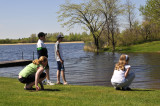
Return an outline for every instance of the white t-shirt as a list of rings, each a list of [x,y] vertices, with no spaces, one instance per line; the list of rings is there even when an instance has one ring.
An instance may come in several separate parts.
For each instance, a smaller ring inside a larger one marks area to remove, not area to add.
[[[39,39],[37,43],[37,49],[40,48],[46,48],[46,46],[43,41]]]
[[[125,82],[125,73],[127,69],[131,67],[130,65],[125,65],[125,71],[121,70],[114,70],[113,77],[112,75],[111,82],[117,83],[121,83]]]
[[[55,44],[55,57],[56,61],[60,61],[60,59],[58,55],[57,54],[58,49],[60,54],[62,61],[63,59],[63,57],[62,48],[58,40]]]

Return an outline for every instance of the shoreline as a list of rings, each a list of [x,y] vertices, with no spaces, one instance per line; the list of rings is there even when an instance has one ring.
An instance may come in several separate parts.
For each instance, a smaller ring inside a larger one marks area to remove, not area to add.
[[[128,46],[124,46],[116,47],[116,48],[115,52],[120,53],[160,53],[160,47],[159,49],[160,43],[160,41],[153,41],[151,42],[147,42],[145,43],[132,45]],[[35,45],[38,43],[17,43],[13,44],[0,44],[0,46],[15,45]],[[85,43],[82,41],[75,41],[71,42],[61,42],[61,44],[78,43]],[[103,52],[111,52],[111,49],[109,48],[108,47],[106,51],[105,49],[106,49],[105,47]],[[45,42],[45,44],[54,44],[57,42]],[[95,51],[89,50],[90,51],[94,52]],[[84,47],[85,49],[85,46]]]
[[[0,46],[7,45],[33,45],[38,43],[16,43],[14,44],[0,44]],[[76,41],[72,42],[60,42],[63,43],[67,43],[65,44],[74,43],[85,43],[82,41]],[[47,42],[44,44],[55,44],[55,42],[51,43],[53,42]]]
[[[122,46],[116,47],[116,48],[115,52],[120,53],[160,53],[160,47],[159,49],[160,45],[160,41],[153,41],[151,42],[146,42],[141,44],[137,44],[128,46]],[[110,49],[109,51],[111,51]]]

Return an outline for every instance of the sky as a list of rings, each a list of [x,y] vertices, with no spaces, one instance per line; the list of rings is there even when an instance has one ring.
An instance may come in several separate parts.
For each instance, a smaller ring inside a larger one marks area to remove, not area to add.
[[[60,25],[63,23],[59,22],[58,21],[58,16],[57,12],[59,11],[61,5],[65,3],[65,0],[0,0],[0,39],[8,39],[6,38],[12,39],[25,38],[30,37],[31,34],[38,34],[39,32],[52,33],[61,32],[65,35],[67,35],[72,32],[75,33],[82,33],[83,31],[80,26],[76,26],[72,29],[68,31],[67,27],[64,27],[64,28]],[[138,9],[140,6],[141,5],[145,5],[145,2],[148,0],[131,0],[133,4],[135,4],[136,7],[135,12],[137,16],[136,18],[138,21],[142,21],[142,16],[140,16],[140,11],[139,13]],[[77,3],[81,0],[69,0],[75,3]],[[125,2],[125,0],[120,0],[123,2]]]

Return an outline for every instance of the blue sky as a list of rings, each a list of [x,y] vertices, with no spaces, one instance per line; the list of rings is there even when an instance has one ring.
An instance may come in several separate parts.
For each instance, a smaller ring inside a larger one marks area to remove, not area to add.
[[[32,34],[36,34],[40,32],[52,33],[59,32],[63,32],[65,35],[71,33],[69,32],[80,33],[84,30],[81,29],[81,27],[75,26],[75,28],[69,31],[67,31],[67,27],[63,28],[58,21],[57,17],[58,17],[57,11],[59,11],[60,5],[65,3],[65,0],[0,0],[0,39],[4,39],[8,38],[11,39],[26,38],[30,36]],[[142,21],[142,16],[139,16],[139,12],[138,9],[140,5],[144,5],[146,0],[130,0],[132,1],[132,3],[136,4],[136,10],[137,20]],[[74,2],[78,2],[80,0],[71,0]],[[123,3],[126,0],[122,0]]]

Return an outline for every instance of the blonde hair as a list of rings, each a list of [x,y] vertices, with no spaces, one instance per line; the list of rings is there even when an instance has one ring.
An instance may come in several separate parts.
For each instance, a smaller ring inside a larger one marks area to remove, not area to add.
[[[43,63],[41,62],[45,62],[48,61],[47,57],[43,56],[42,56],[38,59],[36,59],[32,61],[32,63],[38,65]]]
[[[129,58],[127,54],[127,56],[123,54],[120,56],[119,62],[115,65],[115,70],[124,70],[125,66],[127,62],[128,60],[129,62]]]

